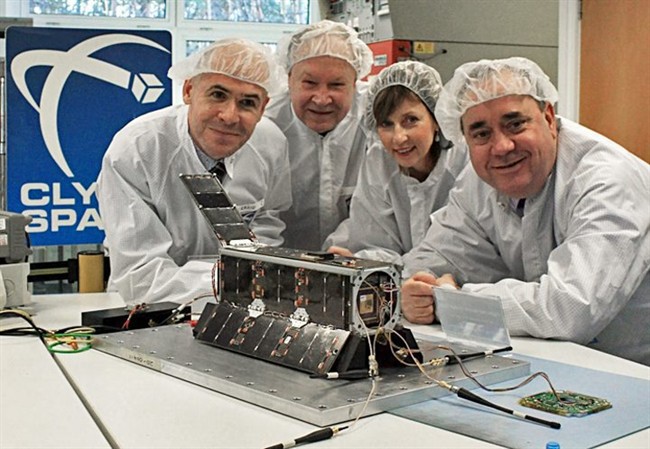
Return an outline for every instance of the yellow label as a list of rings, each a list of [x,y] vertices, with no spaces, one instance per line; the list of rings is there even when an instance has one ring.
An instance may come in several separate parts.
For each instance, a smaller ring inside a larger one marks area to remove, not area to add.
[[[423,54],[433,54],[435,51],[435,42],[415,41],[413,43],[413,47],[414,53]]]

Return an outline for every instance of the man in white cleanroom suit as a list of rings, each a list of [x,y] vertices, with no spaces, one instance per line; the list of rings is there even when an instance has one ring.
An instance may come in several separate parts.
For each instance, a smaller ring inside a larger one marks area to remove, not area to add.
[[[524,58],[464,63],[444,87],[434,112],[445,135],[458,145],[467,144],[472,164],[459,176],[446,207],[435,213],[427,237],[403,259],[408,273],[417,273],[402,286],[402,311],[411,322],[426,323],[434,320],[435,310],[430,284],[457,283],[465,290],[501,298],[510,334],[569,340],[650,365],[650,219],[648,196],[650,189],[650,166],[607,138],[569,120],[554,115],[554,103],[559,99],[555,87],[536,64]],[[451,276],[435,277],[448,272]]]
[[[305,27],[279,43],[278,56],[288,73],[288,90],[269,104],[265,114],[278,125],[288,139],[291,169],[293,204],[290,210],[281,215],[287,226],[285,233],[285,247],[319,250],[325,239],[348,215],[349,204],[366,148],[366,133],[362,126],[363,105],[362,97],[366,84],[358,81],[369,73],[373,59],[371,50],[357,37],[357,33],[346,25],[325,20]]]
[[[281,83],[282,72],[271,53],[262,45],[241,39],[223,39],[175,64],[169,71],[170,78],[183,83],[183,105],[175,105],[138,117],[116,134],[105,155],[98,181],[97,193],[111,262],[109,289],[117,289],[128,304],[166,300],[184,303],[211,290],[211,263],[189,258],[218,253],[219,244],[214,233],[179,178],[179,174],[200,174],[220,166],[220,176],[225,189],[261,242],[273,245],[281,245],[284,226],[279,215],[291,205],[290,173],[286,140],[281,131],[262,115],[273,87]]]
[[[457,176],[469,162],[465,145],[456,148],[442,135],[433,113],[442,85],[441,77],[434,68],[417,61],[402,61],[385,68],[372,81],[368,89],[365,117],[366,128],[371,132],[371,141],[351,203],[350,216],[326,241],[329,251],[345,255],[351,252],[358,257],[401,263],[401,256],[422,240],[430,225],[430,214],[446,204],[448,196]]]

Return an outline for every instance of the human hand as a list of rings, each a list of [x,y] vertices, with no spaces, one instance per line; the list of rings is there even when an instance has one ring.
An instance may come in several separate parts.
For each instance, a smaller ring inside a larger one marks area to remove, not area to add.
[[[337,246],[330,246],[327,250],[328,254],[329,253],[335,254],[347,257],[353,257],[352,253],[349,249]]]
[[[447,273],[437,278],[435,284],[437,287],[448,288],[458,289],[459,288],[453,276],[452,275]]]
[[[406,319],[415,324],[428,324],[432,323],[435,317],[434,312],[434,300],[432,286],[437,285],[437,279],[434,275],[424,272],[418,272],[409,279],[402,285],[401,294],[401,309]]]

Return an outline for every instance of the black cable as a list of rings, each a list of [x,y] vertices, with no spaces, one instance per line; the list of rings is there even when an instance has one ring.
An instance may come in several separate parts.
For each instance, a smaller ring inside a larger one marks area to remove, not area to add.
[[[31,327],[15,327],[17,328],[12,328],[0,330],[0,335],[9,336],[38,336],[39,333],[46,335],[48,331],[39,327],[35,328]]]
[[[26,321],[27,321],[30,326],[34,331],[41,341],[46,348],[49,346],[45,340],[45,335],[48,333],[36,325],[30,317],[23,313],[10,310],[2,310],[2,316],[13,316],[21,318]],[[23,330],[26,328],[18,328]],[[6,331],[10,331],[10,329]]]
[[[294,447],[303,444],[326,440],[331,438],[339,432],[348,428],[348,426],[341,427],[329,427],[317,430],[306,435],[285,443],[281,443],[270,446],[264,449],[284,449]]]
[[[466,354],[456,354],[452,357],[448,356],[445,357],[446,361],[446,365],[449,365],[459,363],[462,361],[466,361],[473,358],[485,357],[485,356],[497,353],[505,352],[513,350],[511,346],[507,346],[502,348]]]
[[[165,325],[169,323],[175,323],[181,320],[187,316],[191,316],[191,314],[186,316],[183,312],[187,306],[187,304],[181,304],[171,312],[169,316],[160,322],[157,326],[161,326]]]
[[[54,331],[41,328],[37,326],[36,328],[32,327],[18,327],[0,330],[0,336],[38,336],[39,333],[43,335],[58,334],[68,333],[71,330],[80,328],[80,327],[92,329],[96,335],[97,334],[109,332],[116,332],[122,330],[119,328],[110,326],[102,325],[82,326],[77,325],[65,327]]]
[[[507,408],[491,402],[479,396],[464,388],[454,387],[450,388],[452,392],[456,393],[458,397],[479,404],[510,414],[517,417],[550,427],[554,429],[558,429],[562,426],[559,422],[549,421],[543,419],[528,415],[524,413]]]

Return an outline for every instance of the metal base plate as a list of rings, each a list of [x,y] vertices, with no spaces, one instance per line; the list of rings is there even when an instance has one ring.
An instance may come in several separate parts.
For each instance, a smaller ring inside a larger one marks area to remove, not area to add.
[[[194,339],[189,324],[176,325],[122,332],[98,336],[95,345],[96,349],[204,387],[269,409],[318,426],[325,426],[354,419],[361,413],[372,387],[372,380],[366,379],[353,381],[314,379],[305,373],[214,347]],[[366,416],[448,395],[449,391],[438,386],[414,367],[384,369],[380,368],[380,374],[374,394],[362,415]],[[467,369],[484,384],[493,384],[528,375],[531,369],[528,362],[495,356],[466,362]],[[427,369],[430,376],[458,386],[473,388],[473,384],[456,365]]]

